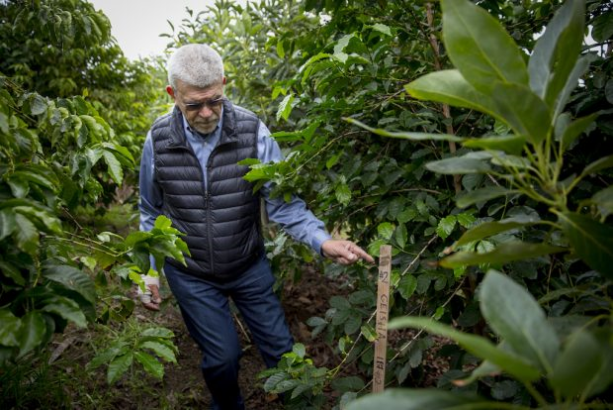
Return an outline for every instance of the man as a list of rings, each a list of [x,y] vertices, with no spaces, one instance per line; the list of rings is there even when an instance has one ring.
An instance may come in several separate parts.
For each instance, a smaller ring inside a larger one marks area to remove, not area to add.
[[[228,304],[231,297],[249,327],[267,366],[275,366],[282,354],[291,350],[293,342],[279,302],[272,290],[274,279],[264,251],[260,224],[260,196],[264,199],[269,218],[278,223],[293,237],[309,245],[317,252],[341,264],[351,264],[361,259],[374,264],[373,259],[353,242],[331,239],[324,226],[306,207],[302,200],[294,197],[290,203],[269,197],[270,185],[253,194],[253,185],[242,178],[249,169],[236,163],[246,158],[257,158],[264,163],[281,160],[280,150],[267,128],[253,113],[234,105],[223,97],[225,80],[222,60],[218,53],[206,45],[192,44],[179,48],[168,61],[169,86],[165,89],[175,102],[174,112],[156,119],[145,142],[141,164],[140,191],[141,230],[150,230],[156,217],[161,214],[168,216],[176,228],[184,233],[192,256],[186,257],[187,267],[171,259],[165,263],[164,274],[179,305],[188,330],[203,352],[202,371],[213,398],[213,409],[244,409],[237,381],[241,349]],[[148,290],[141,298],[147,309],[158,310],[160,301],[157,278],[144,277]]]

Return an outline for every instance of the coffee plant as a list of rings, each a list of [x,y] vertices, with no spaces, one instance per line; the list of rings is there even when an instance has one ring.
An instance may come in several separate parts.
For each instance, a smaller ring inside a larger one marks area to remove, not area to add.
[[[302,341],[274,368],[261,373],[264,390],[281,395],[289,408],[510,408],[606,408],[610,402],[611,256],[611,136],[613,132],[612,6],[599,0],[572,1],[458,0],[427,1],[301,0],[263,0],[242,5],[220,0],[203,10],[189,10],[183,22],[166,33],[170,51],[183,44],[205,41],[225,56],[228,98],[258,113],[282,147],[286,160],[276,164],[251,163],[247,178],[258,186],[272,180],[274,196],[300,195],[335,236],[354,239],[376,257],[382,244],[393,245],[390,315],[399,331],[390,332],[386,384],[403,388],[359,399],[371,387],[377,269],[361,264],[349,268],[328,264],[269,224],[265,226],[268,255],[278,276],[299,285],[305,262],[322,269],[327,280],[338,282],[344,294],[331,298],[327,312],[306,321],[313,334],[335,348],[337,366],[317,369],[309,355],[307,341]],[[107,381],[115,383],[135,365],[160,378],[162,361],[173,362],[176,353],[165,330],[147,330],[132,317],[134,303],[117,284],[130,284],[150,269],[148,254],[154,253],[158,271],[165,256],[181,259],[185,246],[167,220],[160,219],[150,234],[129,231],[135,227],[137,163],[146,132],[154,118],[171,106],[161,95],[165,82],[160,60],[128,61],[112,38],[108,18],[81,0],[8,1],[0,3],[0,269],[2,273],[0,349],[4,368],[29,361],[68,326],[107,326],[115,339],[94,346],[97,354],[88,369],[107,366]],[[448,363],[438,368],[431,358]]]

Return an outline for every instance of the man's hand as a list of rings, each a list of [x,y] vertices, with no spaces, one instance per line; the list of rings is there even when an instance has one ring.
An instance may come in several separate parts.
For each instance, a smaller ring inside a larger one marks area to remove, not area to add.
[[[345,265],[350,265],[361,259],[369,263],[374,264],[375,262],[373,258],[356,244],[347,240],[332,240],[332,239],[324,242],[321,247],[323,255],[331,259],[335,262]]]
[[[140,286],[137,286],[138,292],[138,296],[141,302],[146,309],[154,311],[159,311],[160,307],[159,306],[162,300],[159,294],[159,277],[154,277],[147,275],[143,276],[143,280],[145,284],[146,290],[143,292]]]

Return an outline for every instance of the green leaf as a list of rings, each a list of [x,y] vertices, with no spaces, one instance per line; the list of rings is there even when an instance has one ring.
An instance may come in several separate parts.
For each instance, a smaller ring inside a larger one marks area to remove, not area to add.
[[[2,326],[0,326],[0,345],[5,346],[19,346],[19,331],[21,327],[21,319],[14,316],[12,312],[7,309],[0,309],[0,323],[2,323]]]
[[[485,173],[490,172],[492,169],[488,163],[485,160],[463,156],[461,157],[453,157],[427,163],[426,168],[431,171],[438,173],[452,175],[462,174]]]
[[[440,220],[436,229],[437,235],[443,239],[446,239],[453,231],[457,223],[457,218],[453,215],[448,215],[448,216]]]
[[[495,346],[487,339],[483,337],[458,331],[451,327],[434,321],[430,319],[421,317],[403,317],[393,319],[389,324],[389,329],[396,329],[409,327],[418,329],[422,328],[429,332],[452,339],[459,344],[470,353],[477,357],[488,360],[510,374],[523,381],[527,382],[535,380],[540,377],[539,371],[521,357],[505,351]]]
[[[599,212],[605,217],[606,217],[613,213],[613,185],[612,185],[596,193],[589,201],[594,204],[598,207]]]
[[[593,21],[592,37],[598,42],[604,42],[609,39],[613,36],[613,13],[610,9],[599,16]]]
[[[494,88],[493,94],[494,104],[498,113],[507,124],[512,127],[516,134],[525,136],[532,144],[537,144],[546,139],[552,128],[552,118],[549,110],[546,104],[526,86],[518,84],[497,84]]]
[[[9,209],[0,209],[0,240],[1,240],[10,235],[14,231],[17,226],[15,218],[15,214]]]
[[[405,224],[401,223],[396,229],[394,233],[394,238],[400,248],[404,248],[408,239],[408,232]]]
[[[583,0],[565,1],[565,3],[558,10],[542,35],[538,40],[531,55],[528,67],[530,78],[530,88],[551,107],[563,89],[574,66],[581,49],[584,34],[583,31],[585,7]]]
[[[485,10],[466,0],[442,0],[443,20],[443,40],[448,54],[455,67],[459,69],[465,79],[478,90],[487,93],[491,92],[494,84],[501,82],[528,85],[528,75],[525,63],[521,52],[511,37],[497,20]]]
[[[362,389],[365,385],[363,380],[359,377],[355,376],[350,376],[348,377],[336,378],[332,380],[331,387],[335,390],[342,393],[349,391],[358,391]]]
[[[369,342],[373,342],[377,339],[377,335],[376,330],[368,323],[361,326],[361,333]]]
[[[602,328],[592,332],[598,340],[602,354],[602,359],[597,374],[594,375],[591,382],[588,387],[585,394],[588,398],[605,391],[613,382],[613,334],[610,328],[604,329]]]
[[[65,287],[78,293],[93,305],[95,305],[96,299],[96,292],[93,280],[84,272],[71,266],[65,265],[47,265],[43,272],[43,276],[47,279],[61,284]]]
[[[48,105],[47,101],[45,98],[38,94],[32,94],[31,93],[32,97],[30,101],[30,113],[33,115],[40,115],[46,112]]]
[[[494,270],[489,270],[481,285],[479,295],[481,311],[489,326],[516,354],[540,369],[545,375],[550,373],[559,353],[560,341],[552,326],[547,321],[545,314],[538,303],[528,291],[506,276]]]
[[[133,352],[128,351],[126,354],[116,357],[112,360],[108,367],[107,374],[107,382],[110,386],[117,381],[131,366],[134,358]]]
[[[561,137],[561,141],[562,149],[565,150],[575,141],[577,137],[585,131],[589,125],[591,125],[598,116],[598,112],[594,114],[580,118],[574,121],[569,125],[565,129]]]
[[[112,151],[104,150],[103,155],[104,159],[108,167],[108,171],[111,177],[116,184],[121,185],[123,178],[123,171],[120,163],[115,156]]]
[[[463,139],[454,135],[442,134],[419,133],[409,132],[390,132],[383,129],[375,128],[370,127],[357,120],[350,118],[342,118],[346,121],[378,135],[394,138],[405,139],[416,141],[433,140],[455,141],[459,143]]]
[[[288,379],[290,377],[287,373],[283,372],[279,372],[272,375],[268,378],[264,384],[264,389],[266,392],[270,392],[274,390],[277,385],[281,382]]]
[[[278,123],[282,118],[287,121],[291,112],[293,108],[292,104],[295,98],[293,93],[289,93],[291,94],[286,95],[279,105],[279,107],[276,116]]]
[[[434,389],[407,389],[391,388],[377,394],[369,394],[352,402],[347,406],[347,410],[371,410],[375,409],[396,410],[445,410],[482,409],[494,409],[498,408],[496,402],[490,402],[477,396],[464,394],[456,392],[451,392]]]
[[[45,320],[42,314],[37,311],[31,311],[21,318],[21,325],[18,336],[20,351],[19,357],[22,357],[26,354],[31,351],[42,343],[46,335],[47,329]]]
[[[464,245],[473,241],[484,239],[484,238],[495,235],[499,233],[514,229],[518,229],[534,225],[536,222],[521,222],[512,218],[494,222],[485,222],[478,225],[465,232],[456,243],[455,246],[459,246]]]
[[[599,371],[602,365],[605,361],[597,339],[591,333],[584,329],[580,330],[570,335],[565,344],[564,349],[556,362],[552,374],[547,378],[550,384],[558,393],[567,398],[571,398],[579,395],[595,381],[594,378],[599,375]]]
[[[147,353],[140,351],[134,352],[134,356],[138,362],[142,365],[146,372],[150,374],[156,378],[162,380],[164,373],[164,368],[162,364],[155,358]]]
[[[503,187],[497,186],[492,186],[470,191],[461,193],[456,199],[456,205],[460,208],[465,208],[478,202],[483,202],[492,199],[517,193],[518,191],[508,189]]]
[[[462,145],[469,148],[477,148],[496,151],[502,151],[508,154],[518,155],[522,152],[526,142],[526,137],[521,135],[505,135],[501,136],[496,136],[476,138],[468,139],[463,141]]]
[[[168,362],[177,363],[175,354],[171,348],[166,345],[162,343],[150,340],[146,340],[146,341],[138,345],[142,349],[151,349],[154,353]]]
[[[166,339],[170,339],[175,337],[174,333],[170,330],[166,328],[158,327],[152,327],[154,328],[149,328],[143,331],[140,335],[142,337],[149,337]]]
[[[611,268],[613,265],[613,228],[598,222],[588,217],[574,213],[568,212],[558,214],[559,219],[565,233],[578,256],[589,266],[608,278],[613,278],[613,271]]]
[[[577,86],[581,78],[588,70],[590,62],[593,57],[591,54],[587,54],[578,59],[561,93],[558,97],[554,108],[553,118],[557,118],[564,109],[572,92]]]
[[[346,335],[351,335],[358,331],[360,328],[362,324],[362,318],[359,314],[352,313],[346,320],[344,324],[344,331]]]
[[[600,172],[600,171],[608,168],[613,167],[613,155],[603,157],[589,164],[582,172],[581,176],[585,176],[596,173]]]
[[[285,52],[282,39],[279,39],[276,44],[276,48],[277,54],[282,60],[285,56]]]
[[[295,343],[292,348],[292,352],[296,354],[298,357],[303,358],[304,358],[306,353],[306,349],[304,345],[301,343]]]
[[[24,251],[33,254],[37,252],[39,240],[39,232],[30,220],[21,214],[15,214],[15,222],[16,228],[14,229],[17,246]]]
[[[478,91],[469,83],[465,79],[458,70],[441,70],[424,75],[408,84],[404,86],[408,93],[414,98],[424,100],[437,102],[470,109],[485,113],[495,118],[499,118],[498,114],[493,110],[494,106],[492,99],[489,96]]]
[[[500,244],[492,251],[484,253],[467,252],[459,252],[447,257],[440,261],[440,265],[451,269],[461,266],[477,265],[486,263],[495,264],[504,264],[513,261],[533,258],[559,252],[567,251],[569,249],[549,245],[544,243],[530,243],[514,241],[512,242],[505,242]]]
[[[379,23],[377,23],[372,26],[373,30],[377,31],[388,36],[392,36],[392,34],[389,26]]]
[[[169,218],[164,215],[159,215],[156,219],[153,227],[162,230],[164,230],[172,227],[172,222]]]
[[[417,288],[417,280],[414,275],[408,274],[404,274],[406,275],[402,276],[398,284],[397,289],[403,298],[407,301],[413,294]]]
[[[395,229],[395,226],[391,223],[387,222],[383,222],[377,226],[377,230],[379,235],[382,239],[387,240],[391,239]]]
[[[56,297],[52,302],[45,305],[40,309],[43,311],[56,314],[61,317],[74,323],[79,327],[84,328],[87,326],[87,321],[85,315],[75,301],[64,297]]]
[[[335,187],[335,195],[338,202],[344,205],[348,205],[351,200],[352,194],[350,189],[347,184],[343,183],[339,184]]]
[[[484,361],[476,368],[471,372],[470,376],[464,379],[456,380],[455,379],[453,383],[459,386],[465,386],[483,377],[499,375],[501,371],[499,367],[490,362],[486,360]]]
[[[62,232],[61,223],[59,219],[49,211],[38,209],[34,207],[30,206],[15,206],[12,210],[27,217],[32,222],[38,225],[40,229],[44,231],[53,232],[59,234]]]

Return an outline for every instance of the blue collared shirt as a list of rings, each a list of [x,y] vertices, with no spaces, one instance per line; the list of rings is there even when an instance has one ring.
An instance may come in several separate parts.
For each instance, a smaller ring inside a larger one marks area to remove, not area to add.
[[[308,210],[304,201],[294,195],[290,202],[285,202],[283,198],[270,198],[271,183],[265,183],[260,192],[265,201],[267,214],[270,220],[281,225],[286,232],[295,239],[308,245],[321,255],[321,244],[332,237],[327,232],[323,223]],[[140,212],[140,229],[144,231],[152,230],[156,217],[162,214],[163,196],[161,190],[154,177],[153,145],[150,132],[145,141],[142,155],[139,180],[140,194],[139,208]],[[192,131],[184,117],[183,122],[186,137],[203,169],[205,190],[207,186],[206,164],[211,153],[220,140],[223,117],[223,113],[217,127],[211,134],[204,136]],[[278,162],[283,159],[281,151],[277,143],[272,137],[267,127],[260,121],[259,125],[257,145],[258,159],[263,163]]]

